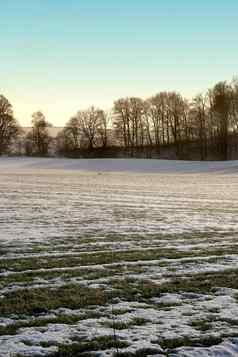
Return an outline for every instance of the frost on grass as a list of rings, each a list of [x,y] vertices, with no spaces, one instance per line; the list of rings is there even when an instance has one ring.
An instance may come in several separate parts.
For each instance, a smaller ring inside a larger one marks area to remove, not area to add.
[[[126,357],[154,355],[175,357],[200,356],[236,356],[238,352],[238,247],[237,239],[238,217],[237,162],[221,163],[201,163],[131,160],[112,160],[0,159],[0,356],[77,356],[99,353],[103,356],[119,356]]]

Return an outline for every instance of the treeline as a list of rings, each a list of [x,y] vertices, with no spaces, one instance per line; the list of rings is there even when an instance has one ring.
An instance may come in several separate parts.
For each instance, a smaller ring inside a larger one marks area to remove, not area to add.
[[[115,101],[112,110],[108,112],[94,107],[79,111],[68,121],[62,131],[58,133],[57,138],[52,138],[49,133],[50,125],[41,111],[33,114],[31,130],[23,136],[22,130],[14,117],[11,105],[4,96],[0,96],[0,154],[11,151],[13,147],[27,155],[46,156],[53,153],[60,155],[78,157],[90,152],[96,155],[99,149],[102,155],[110,152],[120,151],[136,157],[141,150],[148,152],[155,151],[159,157],[164,148],[170,148],[176,158],[186,158],[186,152],[192,143],[198,152],[199,159],[204,160],[210,158],[212,153],[217,158],[224,160],[229,158],[229,146],[231,141],[238,140],[238,80],[234,79],[230,82],[220,82],[203,94],[198,95],[192,100],[187,99],[177,92],[161,92],[145,100],[136,97],[124,98]]]

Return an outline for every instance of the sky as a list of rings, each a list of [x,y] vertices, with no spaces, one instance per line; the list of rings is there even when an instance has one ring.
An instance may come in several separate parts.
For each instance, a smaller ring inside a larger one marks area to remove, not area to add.
[[[0,61],[0,92],[7,97],[13,106],[16,117],[23,126],[30,125],[32,113],[41,109],[48,120],[55,126],[63,126],[77,111],[93,105],[107,110],[113,106],[113,101],[124,96],[138,96],[146,98],[165,90],[175,90],[190,98],[212,86],[219,80],[229,80],[238,73],[238,0],[232,0],[97,0],[8,0],[1,3],[0,23],[1,27],[0,46],[1,50]]]

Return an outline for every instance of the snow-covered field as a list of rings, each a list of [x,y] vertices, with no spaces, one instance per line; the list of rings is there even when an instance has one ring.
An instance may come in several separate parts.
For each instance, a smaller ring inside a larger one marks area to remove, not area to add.
[[[238,162],[190,162],[146,160],[91,160],[0,158],[0,356],[76,356],[98,352],[105,356],[144,356],[151,355],[175,357],[199,356],[238,356]]]
[[[238,161],[229,161],[223,162],[219,161],[208,162],[190,161],[162,160],[128,159],[75,159],[53,158],[36,158],[2,157],[0,160],[0,167],[1,171],[7,170],[7,171],[19,169],[27,169],[44,170],[48,169],[65,170],[77,170],[104,172],[122,172],[155,173],[165,173],[169,174],[180,173],[198,173],[207,172],[209,173],[214,172],[234,173],[238,172]]]

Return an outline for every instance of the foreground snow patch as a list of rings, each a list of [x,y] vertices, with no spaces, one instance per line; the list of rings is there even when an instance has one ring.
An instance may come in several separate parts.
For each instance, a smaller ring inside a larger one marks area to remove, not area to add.
[[[206,348],[202,347],[193,348],[187,347],[179,349],[177,352],[170,354],[170,357],[231,357],[238,356],[238,338],[234,338],[225,341],[221,344],[214,346]]]

